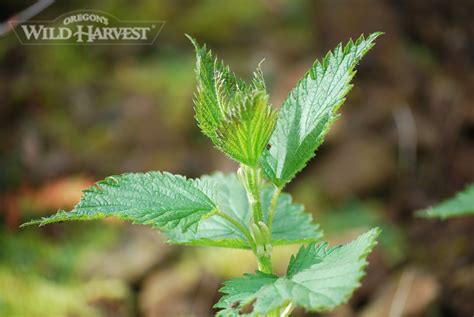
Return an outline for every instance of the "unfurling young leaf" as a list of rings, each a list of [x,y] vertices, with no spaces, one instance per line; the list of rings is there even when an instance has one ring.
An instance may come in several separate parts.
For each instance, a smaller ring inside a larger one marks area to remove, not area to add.
[[[197,92],[195,96],[195,111],[198,124],[204,134],[208,136],[217,147],[231,158],[243,164],[254,167],[256,166],[268,142],[276,123],[276,111],[269,105],[262,73],[259,65],[253,79],[249,84],[237,78],[224,63],[213,57],[211,51],[206,50],[206,46],[200,47],[194,39],[190,38],[196,49],[196,64]]]
[[[214,307],[222,309],[217,316],[265,316],[269,314],[281,312],[288,304],[304,307],[308,311],[327,311],[347,301],[354,290],[360,286],[360,280],[364,274],[364,269],[367,264],[366,258],[376,244],[376,239],[380,232],[380,229],[373,229],[346,245],[328,248],[327,243],[317,246],[313,244],[301,248],[297,255],[291,258],[286,276],[280,277],[270,274],[259,272],[255,274],[247,274],[243,277],[226,281],[220,291],[225,294]]]
[[[211,216],[216,207],[214,200],[215,193],[210,182],[188,179],[182,176],[156,172],[132,173],[109,177],[84,191],[80,202],[70,212],[62,211],[49,217],[31,221],[25,225],[37,224],[41,225],[64,221],[101,219],[106,217],[113,216],[139,224],[146,224],[158,229],[171,229],[176,228],[185,232],[188,228],[195,229],[198,222],[204,217]]]
[[[350,82],[355,73],[354,68],[367,51],[374,45],[374,41],[381,33],[374,33],[366,38],[362,36],[354,42],[350,41],[346,46],[339,45],[334,51],[328,53],[322,62],[316,61],[309,71],[291,92],[280,110],[275,130],[270,140],[270,149],[265,152],[261,163],[267,178],[280,188],[290,181],[307,163],[315,154],[316,150],[322,142],[330,126],[338,116],[336,112],[345,100],[345,96],[352,87]]]
[[[470,184],[462,191],[456,194],[456,196],[440,203],[430,208],[418,211],[417,214],[418,216],[430,218],[439,218],[444,219],[448,218],[461,216],[474,215],[474,184]]]
[[[256,166],[263,152],[267,145],[276,123],[276,112],[271,109],[268,104],[268,96],[262,91],[258,91],[247,96],[237,99],[235,108],[231,109],[217,130],[218,138],[218,147],[235,160],[249,166]]]

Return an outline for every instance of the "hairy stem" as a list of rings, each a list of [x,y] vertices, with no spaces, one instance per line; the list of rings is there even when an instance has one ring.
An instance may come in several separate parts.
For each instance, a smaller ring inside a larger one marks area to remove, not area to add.
[[[247,166],[242,164],[239,169],[237,173],[238,176],[247,193],[248,200],[251,207],[252,208],[253,222],[257,223],[264,220],[262,211],[261,202],[261,197],[262,175],[260,168],[256,167]]]
[[[270,274],[272,273],[272,263],[271,256],[272,250],[271,239],[271,235],[268,230],[262,231],[262,225],[266,227],[264,220],[262,209],[261,196],[262,179],[260,168],[250,168],[247,173],[251,185],[248,191],[247,190],[250,205],[251,205],[253,213],[254,226],[257,226],[262,236],[262,240],[256,244],[255,254],[257,258],[258,268],[262,272]]]
[[[263,217],[261,207],[261,203],[259,199],[254,199],[256,200],[251,201],[251,205],[253,213],[253,218],[255,223],[260,222],[258,221],[263,221]]]
[[[272,251],[271,236],[271,232],[265,223],[262,210],[261,195],[261,189],[263,185],[263,178],[261,169],[258,167],[253,167],[242,164],[237,173],[240,180],[247,193],[247,197],[252,210],[252,223],[248,225],[255,244],[253,248],[254,255],[256,256],[259,270],[266,273],[272,273],[272,264],[271,257]]]
[[[280,187],[276,187],[276,188],[273,194],[271,202],[268,216],[268,220],[267,224],[270,231],[271,232],[272,232],[272,228],[273,218],[276,207],[278,200],[280,194],[282,189]]]
[[[259,221],[263,221],[263,216],[261,204],[261,181],[260,170],[257,168],[251,168],[248,173],[250,178],[253,185],[251,189],[249,197],[249,201],[251,205],[253,213],[254,223],[258,223]]]
[[[248,229],[237,220],[229,215],[223,212],[218,210],[215,215],[219,216],[223,218],[229,222],[239,230],[247,239],[251,247],[254,248],[254,240],[251,235]]]

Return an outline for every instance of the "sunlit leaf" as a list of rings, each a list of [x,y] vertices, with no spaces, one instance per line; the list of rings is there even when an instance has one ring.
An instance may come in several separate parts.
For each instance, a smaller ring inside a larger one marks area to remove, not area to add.
[[[308,311],[324,311],[329,310],[347,301],[355,289],[360,286],[360,280],[364,274],[364,269],[367,264],[367,257],[374,247],[380,231],[379,229],[373,229],[348,244],[331,248],[325,244],[317,246],[311,244],[307,247],[302,247],[298,254],[291,259],[286,276],[280,277],[259,272],[255,274],[247,274],[243,277],[226,281],[221,291],[225,294],[214,307],[222,309],[217,316],[264,316],[270,312],[278,311],[290,303],[303,307]]]
[[[323,141],[330,126],[337,117],[337,110],[345,100],[345,96],[353,86],[349,84],[355,73],[354,68],[367,51],[374,45],[374,41],[381,33],[374,33],[366,38],[362,36],[354,42],[350,41],[346,46],[338,45],[334,51],[328,53],[321,63],[317,60],[311,68],[290,93],[279,112],[276,128],[270,140],[270,149],[265,151],[261,164],[268,179],[281,188],[292,179],[299,171],[303,169],[309,160],[315,155],[315,151]]]
[[[106,217],[113,216],[139,224],[145,224],[161,230],[176,228],[183,231],[196,228],[198,222],[204,217],[211,215],[217,206],[213,203],[214,190],[209,182],[189,179],[182,176],[158,172],[149,172],[147,173],[131,173],[109,177],[84,191],[80,202],[70,212],[60,211],[52,216],[28,222],[24,225],[38,224],[43,225],[51,223],[65,221],[102,219]]]

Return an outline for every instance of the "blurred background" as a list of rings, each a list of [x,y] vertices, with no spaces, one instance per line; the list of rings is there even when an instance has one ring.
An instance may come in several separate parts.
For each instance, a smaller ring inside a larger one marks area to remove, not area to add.
[[[192,96],[195,88],[193,47],[184,36],[184,32],[207,44],[241,76],[248,79],[258,62],[264,58],[263,68],[273,106],[278,106],[312,62],[343,41],[379,30],[386,33],[358,67],[358,72],[341,117],[308,167],[287,188],[321,225],[330,243],[344,243],[375,224],[383,228],[380,244],[371,256],[366,278],[349,303],[328,314],[308,314],[296,310],[294,316],[370,317],[425,316],[472,316],[474,312],[474,218],[466,218],[442,221],[414,218],[414,211],[449,197],[474,180],[474,2],[469,0],[310,0],[176,1],[170,0],[110,1],[75,0],[55,3],[34,18],[48,20],[75,9],[100,9],[124,20],[163,20],[167,22],[153,46],[22,46],[12,32],[0,38],[0,316],[144,316],[213,316],[212,304],[218,299],[221,280],[256,269],[250,252],[166,245],[164,236],[143,226],[134,226],[115,221],[59,224],[38,228],[17,229],[23,221],[55,212],[59,208],[69,209],[80,199],[80,191],[105,176],[131,171],[161,170],[195,177],[218,170],[233,171],[237,166],[211,146],[194,122]],[[34,1],[5,0],[1,4],[0,22],[31,5]],[[296,247],[278,248],[275,255],[277,271],[282,272]]]

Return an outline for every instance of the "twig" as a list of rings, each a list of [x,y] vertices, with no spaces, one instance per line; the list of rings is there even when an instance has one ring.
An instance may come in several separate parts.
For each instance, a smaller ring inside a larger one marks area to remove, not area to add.
[[[16,26],[29,20],[36,15],[51,5],[55,0],[40,0],[35,3],[22,11],[14,15],[4,22],[0,24],[0,36],[6,35],[8,33],[13,30]]]
[[[402,317],[406,304],[407,299],[409,294],[416,274],[412,270],[403,272],[399,282],[390,307],[389,313],[388,317]]]

